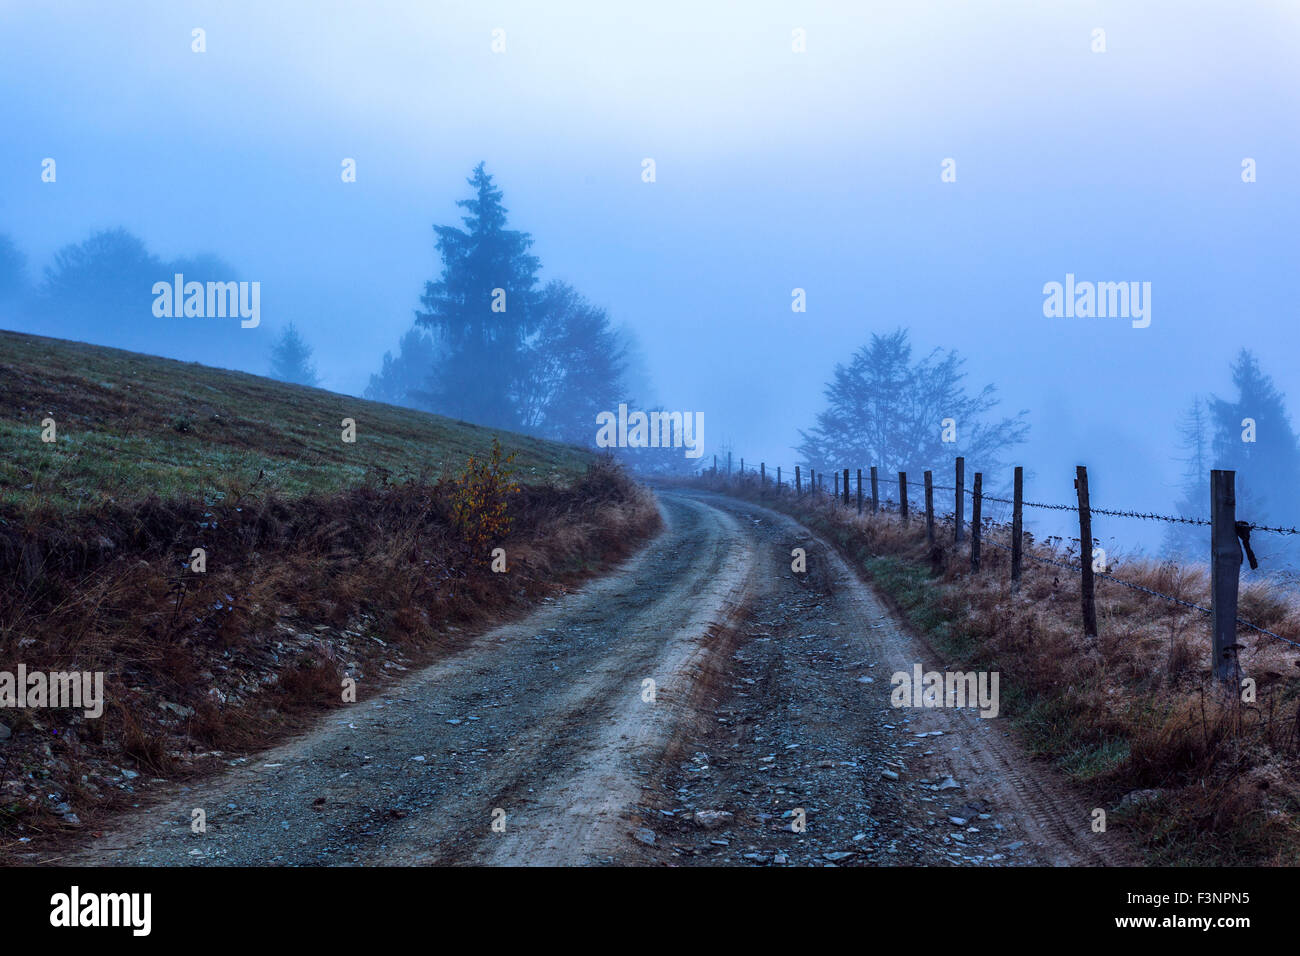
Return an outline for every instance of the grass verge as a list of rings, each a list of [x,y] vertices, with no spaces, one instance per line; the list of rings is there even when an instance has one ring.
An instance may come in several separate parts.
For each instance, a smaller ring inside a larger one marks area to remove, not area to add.
[[[1077,577],[1070,572],[1026,559],[1020,590],[1012,593],[1007,554],[985,544],[979,574],[970,571],[969,544],[954,545],[952,520],[936,520],[936,547],[927,545],[923,514],[904,524],[897,514],[862,515],[823,496],[774,495],[772,484],[737,477],[701,479],[698,484],[786,512],[826,538],[887,599],[907,624],[957,669],[999,671],[1002,714],[1012,720],[1027,750],[1061,769],[1096,807],[1106,809],[1108,826],[1125,828],[1150,862],[1163,865],[1294,865],[1300,862],[1300,787],[1300,659],[1291,648],[1244,632],[1239,635],[1243,673],[1255,682],[1254,701],[1222,692],[1211,673],[1209,628],[1204,614],[1100,580],[1097,595],[1099,637],[1090,640],[1081,632]],[[1119,578],[1208,606],[1208,576],[1204,570],[1145,560],[1124,561]],[[1300,633],[1300,611],[1287,593],[1264,583],[1242,588],[1241,616],[1286,635]],[[1078,556],[1055,541],[1037,542],[1026,535],[1029,554],[1075,564]],[[983,529],[984,539],[1009,540],[1009,529],[989,521]]]
[[[15,549],[14,532],[0,539],[7,587],[0,592],[0,646],[7,671],[20,662],[31,672],[103,672],[105,709],[97,719],[69,709],[1,710],[6,738],[0,745],[0,862],[34,862],[98,827],[114,810],[139,801],[152,784],[212,772],[301,728],[329,708],[345,706],[345,678],[356,682],[356,701],[501,620],[516,616],[627,555],[659,525],[654,499],[612,465],[598,464],[570,487],[523,486],[508,496],[511,530],[483,546],[468,541],[455,524],[456,479],[282,499],[271,495],[239,506],[151,501],[116,513],[93,528],[104,540],[101,548],[83,548],[84,514],[68,533],[48,528],[43,550]],[[196,574],[186,563],[195,541],[207,550],[206,571]],[[506,572],[493,572],[492,550],[503,548]]]

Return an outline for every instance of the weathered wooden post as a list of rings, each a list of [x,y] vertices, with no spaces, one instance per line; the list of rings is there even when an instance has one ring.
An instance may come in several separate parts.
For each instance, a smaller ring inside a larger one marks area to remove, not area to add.
[[[1211,582],[1214,625],[1213,638],[1213,666],[1215,678],[1235,688],[1240,682],[1236,636],[1240,565],[1242,559],[1236,531],[1235,506],[1235,470],[1211,470]]]
[[[817,489],[817,476],[815,471],[816,470],[810,467],[810,494],[815,496]]]
[[[932,548],[935,540],[934,533],[933,502],[933,494],[932,473],[929,469],[923,472],[926,519],[926,530],[927,542]]]
[[[834,475],[834,498],[838,500],[840,492],[839,485],[839,473],[837,470]]]
[[[870,471],[871,484],[872,514],[878,513],[879,505],[878,479],[877,466],[871,466]]]
[[[760,494],[765,494],[765,462],[760,461]]]
[[[849,503],[849,469],[844,467],[843,472],[842,502],[845,507],[847,507]]]
[[[782,469],[778,464],[776,476],[776,493],[779,498],[783,490],[781,473]]]
[[[960,544],[963,539],[964,504],[964,457],[956,457],[955,521],[954,542]]]
[[[978,573],[980,568],[982,482],[982,473],[976,471],[973,482],[971,532],[971,573]]]
[[[1014,473],[1011,574],[1013,594],[1018,591],[1021,575],[1022,539],[1023,467],[1017,466]]]
[[[795,475],[796,497],[801,499],[802,495],[801,468],[797,464],[795,470]]]
[[[742,456],[739,463],[739,473],[742,478],[744,474],[744,460]]]
[[[716,479],[718,471],[717,458],[716,452],[713,456],[713,474]]]
[[[900,499],[900,509],[901,517],[904,523],[908,523],[908,505],[907,482],[906,472],[900,471],[899,474]]]
[[[1078,504],[1081,553],[1081,601],[1084,632],[1086,637],[1097,637],[1097,630],[1095,604],[1095,582],[1092,561],[1093,545],[1087,473],[1086,467],[1081,465],[1076,468],[1076,485]]]
[[[862,470],[858,468],[856,474],[857,483],[856,488],[856,496],[857,514],[860,516],[863,510],[863,501]]]

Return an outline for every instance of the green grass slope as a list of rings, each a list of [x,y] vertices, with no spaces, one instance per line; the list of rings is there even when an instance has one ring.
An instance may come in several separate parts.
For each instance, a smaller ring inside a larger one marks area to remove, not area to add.
[[[581,449],[485,428],[429,414],[243,373],[97,346],[0,330],[0,515],[67,514],[113,501],[125,505],[153,494],[163,498],[202,498],[239,495],[251,487],[293,498],[313,491],[332,491],[383,478],[393,482],[462,468],[469,456],[489,453],[494,435],[499,435],[507,452],[516,452],[517,479],[525,483],[566,482],[584,471],[593,457]],[[50,417],[56,422],[56,442],[42,442],[42,421]],[[342,441],[342,419],[356,420],[356,443]]]

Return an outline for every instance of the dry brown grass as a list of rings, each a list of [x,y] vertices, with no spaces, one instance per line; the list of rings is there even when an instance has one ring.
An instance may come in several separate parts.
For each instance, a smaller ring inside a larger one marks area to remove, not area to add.
[[[469,632],[516,613],[624,556],[659,525],[654,499],[613,466],[602,461],[569,486],[525,485],[509,495],[510,534],[481,548],[456,531],[451,512],[457,492],[456,479],[371,486],[286,500],[273,494],[215,503],[152,500],[32,526],[0,525],[0,659],[5,669],[105,671],[106,710],[99,720],[62,710],[0,710],[13,735],[3,748],[9,764],[0,775],[0,858],[75,829],[51,809],[66,800],[88,828],[121,803],[138,800],[123,770],[149,777],[180,777],[222,767],[224,759],[268,744],[324,709],[342,703],[342,677],[355,677],[362,699],[400,671],[466,639]],[[186,561],[196,545],[207,549],[207,572],[188,571]],[[491,547],[506,548],[508,573],[491,572]]]
[[[977,666],[1001,672],[1003,713],[1015,721],[1029,750],[1059,765],[1119,824],[1130,828],[1153,861],[1167,863],[1239,864],[1300,863],[1300,651],[1243,628],[1238,635],[1242,673],[1256,682],[1258,698],[1249,704],[1222,689],[1212,675],[1208,616],[1098,578],[1097,587],[1098,638],[1088,640],[1082,631],[1078,574],[1026,559],[1019,593],[1011,593],[1009,554],[984,544],[980,574],[969,571],[969,545],[953,546],[951,522],[937,522],[937,547],[927,547],[923,514],[904,525],[897,514],[862,515],[820,496],[797,499],[788,490],[779,498],[750,479],[702,483],[788,511],[828,538],[883,591],[901,614],[956,666]],[[1127,557],[1110,567],[1116,577],[1208,608],[1210,600],[1207,568]],[[1265,581],[1242,585],[1239,616],[1294,640],[1300,639],[1300,602],[1289,589]],[[1078,552],[1056,539],[1026,544],[1028,554],[1077,565]],[[1160,791],[1152,803],[1121,801],[1126,794],[1147,789]],[[984,530],[985,540],[1009,541],[1009,528],[990,524]]]

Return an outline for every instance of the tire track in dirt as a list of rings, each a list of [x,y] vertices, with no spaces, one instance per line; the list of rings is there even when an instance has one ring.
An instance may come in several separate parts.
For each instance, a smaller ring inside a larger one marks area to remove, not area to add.
[[[645,793],[646,819],[666,815],[657,828],[666,832],[677,863],[807,862],[990,865],[1111,865],[1132,863],[1133,855],[1117,835],[1091,832],[1091,806],[1049,765],[1027,759],[1004,719],[983,719],[972,709],[890,707],[892,673],[948,669],[942,656],[919,637],[909,633],[831,545],[790,517],[738,499],[696,491],[694,496],[764,529],[769,558],[760,568],[752,643],[742,644],[733,673],[732,695],[718,707],[719,724],[689,744],[706,758],[669,775]],[[782,821],[797,806],[819,806],[821,823],[797,838]],[[733,813],[730,827],[706,830],[682,820],[703,808]],[[808,549],[809,573],[795,576],[789,569],[791,547]]]

